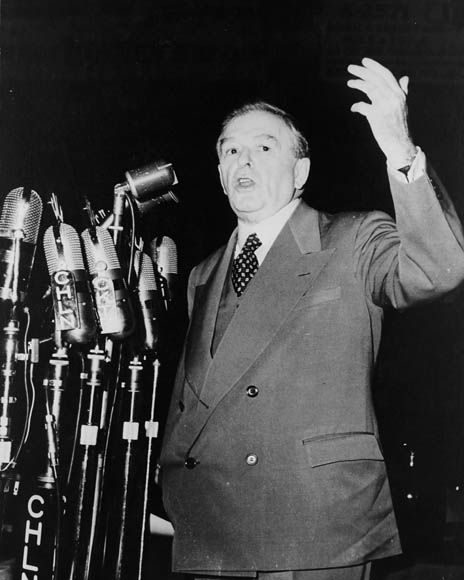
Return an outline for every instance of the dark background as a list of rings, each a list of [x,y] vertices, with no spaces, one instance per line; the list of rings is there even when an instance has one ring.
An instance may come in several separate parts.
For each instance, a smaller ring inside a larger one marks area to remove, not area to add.
[[[83,196],[89,197],[95,209],[111,209],[114,185],[124,179],[124,172],[160,158],[172,162],[180,181],[175,190],[182,203],[161,208],[148,218],[153,237],[167,233],[178,245],[181,287],[191,267],[228,238],[234,223],[218,181],[214,146],[220,121],[231,107],[258,96],[294,113],[310,141],[312,169],[305,196],[313,206],[331,211],[378,208],[393,212],[386,179],[385,163],[364,119],[348,110],[361,96],[346,87],[348,65],[368,55],[388,66],[396,76],[410,75],[410,122],[415,142],[422,147],[448,189],[460,215],[464,215],[463,183],[464,5],[458,0],[413,1],[287,0],[283,3],[245,0],[66,0],[4,0],[1,9],[0,192],[4,195],[15,186],[32,186],[46,202],[53,191],[64,205],[65,219],[78,229],[84,227]],[[461,523],[464,519],[464,490],[463,293],[460,289],[440,302],[405,313],[387,313],[383,346],[377,372],[375,392],[406,553],[424,559],[456,561],[463,550]],[[51,217],[45,209],[44,226]]]

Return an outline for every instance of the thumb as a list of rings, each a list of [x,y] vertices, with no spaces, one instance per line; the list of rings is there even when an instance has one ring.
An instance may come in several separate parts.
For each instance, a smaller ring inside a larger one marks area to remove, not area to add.
[[[372,107],[373,106],[361,101],[353,104],[350,109],[352,113],[358,113],[362,115],[367,117]]]
[[[409,78],[408,76],[404,76],[399,79],[399,84],[401,88],[406,95],[408,94]]]

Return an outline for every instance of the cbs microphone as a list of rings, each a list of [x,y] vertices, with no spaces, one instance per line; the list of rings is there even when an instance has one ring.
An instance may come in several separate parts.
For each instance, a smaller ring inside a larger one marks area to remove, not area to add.
[[[41,220],[43,203],[39,195],[34,191],[19,187],[9,192],[4,201],[0,217],[0,301],[8,301],[15,304],[24,302],[29,282],[34,260],[36,244]]]
[[[177,248],[175,243],[169,236],[161,236],[156,238],[150,243],[151,255],[157,266],[161,290],[165,304],[167,310],[173,298],[178,271]]]
[[[71,344],[88,344],[96,335],[98,329],[88,277],[85,267],[79,235],[73,227],[63,223],[51,226],[45,231],[43,243],[46,262],[50,278],[50,285],[52,294],[55,318],[55,331],[60,332],[65,341]]]
[[[95,303],[99,319],[102,334],[116,340],[121,340],[131,335],[135,328],[135,317],[128,290],[117,254],[114,243],[109,232],[100,225],[86,229],[81,233],[84,244],[84,248],[94,293]]]

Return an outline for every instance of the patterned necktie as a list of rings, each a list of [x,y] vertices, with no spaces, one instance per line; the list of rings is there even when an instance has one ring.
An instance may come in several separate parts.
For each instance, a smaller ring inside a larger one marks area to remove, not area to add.
[[[258,260],[255,254],[255,250],[260,247],[262,243],[256,234],[252,233],[248,237],[238,256],[233,260],[232,272],[231,276],[233,286],[237,296],[241,296],[249,282],[258,270]]]

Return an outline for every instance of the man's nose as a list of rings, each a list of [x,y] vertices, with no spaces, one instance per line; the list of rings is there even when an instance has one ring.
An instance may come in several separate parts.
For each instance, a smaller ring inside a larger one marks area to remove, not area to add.
[[[244,166],[245,165],[251,166],[252,164],[251,151],[247,148],[243,148],[240,153],[239,158],[239,164]]]

